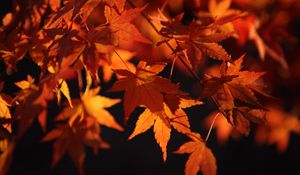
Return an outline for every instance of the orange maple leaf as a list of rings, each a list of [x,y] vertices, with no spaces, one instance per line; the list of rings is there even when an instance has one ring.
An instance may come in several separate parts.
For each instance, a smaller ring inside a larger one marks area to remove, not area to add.
[[[120,40],[133,40],[131,39],[141,42],[151,44],[151,42],[141,34],[134,24],[130,23],[146,8],[147,4],[146,6],[124,10],[123,12],[119,13],[113,8],[106,6],[104,11],[106,19],[108,24],[108,28],[110,29],[112,34],[114,37],[114,41],[115,45],[118,45]]]
[[[57,116],[56,120],[62,120],[69,119],[69,125],[72,126],[74,121],[78,119],[82,120],[87,117],[91,117],[95,119],[98,123],[98,124],[102,125],[119,130],[119,131],[123,131],[123,128],[115,121],[113,117],[108,111],[104,109],[112,106],[120,102],[120,99],[112,99],[98,95],[96,95],[100,92],[100,87],[92,89],[88,89],[90,88],[88,86],[87,88],[83,95],[82,95],[80,100],[76,99],[72,99],[73,107],[67,107]]]
[[[125,91],[124,100],[125,121],[127,120],[135,108],[141,105],[145,105],[151,112],[163,111],[163,93],[175,93],[179,91],[178,86],[174,84],[172,84],[170,80],[164,78],[156,75],[163,70],[166,64],[165,63],[149,65],[145,62],[141,61],[137,66],[136,72],[134,73],[127,70],[119,69],[114,71],[118,74],[124,76],[124,77],[115,82],[113,86],[109,91]]]
[[[28,75],[28,81],[17,82],[16,85],[23,89],[21,90],[17,96],[16,99],[20,105],[17,106],[14,116],[17,120],[20,120],[17,137],[19,138],[22,137],[27,130],[31,125],[36,118],[37,118],[43,130],[46,130],[47,116],[47,110],[48,106],[47,101],[52,100],[54,96],[53,97],[52,89],[54,89],[56,85],[51,78],[45,80],[45,82],[38,85],[33,84],[33,79]]]
[[[131,139],[138,135],[147,131],[153,126],[153,131],[155,135],[156,142],[160,145],[163,153],[163,160],[166,161],[167,155],[167,145],[169,141],[171,134],[171,126],[178,132],[185,134],[191,133],[190,126],[187,114],[183,110],[184,108],[188,108],[195,105],[202,104],[200,101],[194,100],[185,99],[181,98],[178,102],[179,102],[179,107],[176,111],[172,112],[168,105],[164,103],[164,110],[162,111],[152,112],[147,108],[139,117],[138,121],[136,122],[136,126],[133,132],[128,139]]]
[[[255,95],[255,93],[260,93],[263,95],[269,96],[255,83],[264,73],[263,72],[259,72],[241,71],[242,64],[243,60],[243,56],[238,59],[228,66],[224,62],[221,66],[219,73],[211,71],[212,75],[208,75],[209,77],[205,79],[203,83],[202,94],[202,98],[212,96],[217,100],[221,107],[227,114],[227,119],[230,123],[234,125],[236,130],[243,134],[248,135],[250,130],[250,124],[248,120],[256,123],[260,123],[264,121],[265,114],[266,113],[259,109],[264,109],[264,107],[260,104]]]
[[[277,22],[276,18],[274,17],[273,21],[269,21],[265,24],[262,24],[262,20],[256,15],[252,14],[244,18],[234,21],[233,25],[239,33],[238,42],[241,45],[245,45],[247,41],[253,41],[257,49],[260,59],[264,61],[267,55],[272,59],[280,64],[284,69],[288,69],[288,64],[284,55],[283,49],[280,44],[282,41],[291,42],[295,42],[295,38],[294,38],[289,34],[286,31],[281,25],[276,24]],[[275,35],[278,37],[271,37]]]
[[[228,67],[224,62],[220,68],[220,73],[215,72],[211,72],[211,75],[208,74],[208,78],[203,81],[204,87],[202,90],[202,98],[210,96],[216,93],[221,89],[224,91],[223,93],[226,97],[232,100],[224,99],[229,102],[225,104],[220,104],[225,106],[222,108],[232,108],[234,105],[233,98],[235,98],[251,105],[262,108],[262,105],[258,101],[255,96],[254,92],[259,92],[263,93],[260,87],[254,83],[265,73],[262,72],[241,71],[243,59],[243,55],[232,64],[228,63]],[[221,98],[218,99],[222,100]]]
[[[205,56],[215,59],[226,61],[232,61],[229,55],[222,46],[217,43],[228,38],[234,33],[230,32],[219,32],[212,26],[205,26],[199,25],[194,21],[189,25],[183,25],[181,22],[183,15],[182,13],[176,17],[170,21],[161,21],[162,26],[163,26],[160,32],[165,38],[162,43],[167,42],[172,39],[175,39],[178,46],[175,52],[182,52],[190,63],[191,67],[196,68],[202,61]]]
[[[68,124],[62,125],[57,125],[57,127],[48,133],[42,140],[44,142],[48,141],[55,140],[53,146],[53,154],[51,166],[54,167],[63,156],[66,152],[74,162],[80,174],[83,175],[83,168],[85,156],[85,150],[84,145],[87,145],[93,148],[95,154],[97,153],[99,148],[109,148],[109,145],[104,141],[102,139],[99,134],[100,130],[99,126],[96,121],[92,118],[85,118],[83,121],[77,118],[75,122],[74,120],[72,127]]]
[[[71,77],[71,75],[66,75],[73,72],[68,70],[68,68],[62,69],[56,73],[51,66],[49,68],[50,76],[45,77],[45,78],[40,80],[39,84],[34,84],[34,79],[29,75],[27,76],[27,80],[23,80],[15,83],[15,85],[22,89],[19,93],[15,99],[19,104],[16,109],[16,113],[14,115],[15,118],[20,121],[18,132],[18,137],[21,137],[25,132],[31,125],[36,118],[37,118],[41,126],[44,131],[46,130],[48,105],[47,101],[51,100],[55,97],[53,91],[56,91],[57,100],[60,101],[61,93],[65,96],[69,103],[72,108],[72,104],[68,86],[66,82],[62,79],[65,78]]]
[[[234,32],[235,30],[232,22],[236,21],[235,20],[243,15],[241,11],[239,10],[230,8],[231,4],[232,4],[232,0],[224,0],[220,1],[216,0],[209,0],[208,6],[209,12],[208,16],[209,15],[215,22],[220,24],[221,21],[229,21],[221,25],[218,26],[218,30],[219,30],[226,33],[230,32]],[[201,11],[200,14],[202,14]]]
[[[259,125],[256,131],[255,135],[255,139],[258,144],[275,144],[279,152],[284,152],[288,147],[290,136],[291,133],[300,134],[300,122],[297,115],[290,113],[284,111],[281,107],[275,106],[271,106],[267,108],[269,109],[269,111],[266,116],[266,120],[265,124],[261,125]]]
[[[102,0],[68,0],[65,5],[61,8],[52,14],[52,15],[45,25],[47,28],[50,27],[56,27],[60,24],[65,20],[68,21],[72,21],[77,19],[75,18],[80,18],[81,22],[85,22],[93,10]]]
[[[216,160],[211,150],[206,146],[205,142],[201,139],[200,135],[196,134],[193,133],[191,138],[193,138],[193,140],[185,143],[176,151],[173,153],[182,154],[190,154],[185,166],[185,175],[197,175],[200,170],[204,175],[216,175],[217,171]]]
[[[40,1],[39,3],[35,3],[31,1],[24,1],[12,3],[12,11],[8,12],[3,19],[3,24],[0,28],[1,33],[0,42],[0,55],[8,66],[8,70],[15,69],[16,64],[22,59],[23,59],[27,52],[32,46],[35,41],[37,33],[40,29],[43,17],[45,15],[46,9],[49,3],[45,1]]]
[[[110,113],[104,109],[113,105],[121,101],[118,99],[112,99],[98,95],[100,88],[90,89],[91,83],[91,77],[87,72],[87,86],[85,91],[82,95],[80,100],[78,99],[72,99],[73,107],[65,107],[61,112],[56,118],[56,120],[66,120],[69,122],[63,125],[58,125],[58,127],[50,132],[44,137],[42,141],[48,141],[56,139],[53,146],[53,152],[52,166],[54,166],[62,157],[67,152],[71,158],[75,163],[77,167],[80,174],[83,174],[83,166],[85,155],[84,144],[92,147],[95,153],[97,153],[99,148],[107,148],[110,146],[105,142],[103,141],[99,134],[100,132],[100,128],[99,124],[105,126],[116,129],[116,130],[123,131],[123,128],[118,124]]]

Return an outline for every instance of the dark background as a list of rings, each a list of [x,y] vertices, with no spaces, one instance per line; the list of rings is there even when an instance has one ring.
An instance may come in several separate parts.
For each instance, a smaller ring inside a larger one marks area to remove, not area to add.
[[[94,175],[98,174],[111,175],[125,174],[138,175],[179,175],[184,173],[184,165],[189,155],[179,155],[171,153],[178,149],[181,144],[187,141],[186,137],[172,131],[171,139],[168,145],[168,158],[166,162],[163,162],[160,148],[156,142],[152,130],[138,136],[130,141],[126,140],[133,130],[138,116],[143,110],[138,108],[132,115],[125,127],[125,132],[121,133],[114,130],[102,127],[102,136],[107,142],[111,144],[111,149],[107,150],[100,150],[98,155],[93,155],[92,150],[87,148],[87,154],[85,164],[85,169],[86,175]],[[274,175],[285,174],[299,174],[300,152],[300,137],[291,133],[290,143],[286,152],[279,154],[275,146],[259,146],[255,144],[252,131],[249,137],[244,137],[239,140],[235,140],[229,139],[228,143],[224,145],[218,145],[213,131],[208,142],[208,146],[212,149],[217,161],[219,175],[249,175],[270,174]],[[77,174],[76,168],[71,160],[66,156],[52,169],[50,168],[52,152],[52,143],[41,143],[40,140],[45,135],[36,120],[33,125],[27,132],[15,150],[14,157],[9,174],[12,175],[46,175],[51,174],[56,175]],[[24,79],[27,74],[38,76],[39,69],[27,57],[18,63],[18,74],[7,77],[8,83],[11,83]],[[203,105],[190,108],[186,111],[190,118],[190,122],[193,128],[200,128],[203,118],[208,115],[213,108],[208,105]],[[109,110],[117,119],[119,123],[122,123],[121,118],[123,114],[121,103],[109,109]],[[189,91],[193,80],[185,77],[181,82],[183,89]],[[58,112],[55,102],[50,105],[49,116],[55,116]],[[175,71],[174,81],[177,81],[182,77]],[[103,92],[111,86],[111,84],[107,84],[101,87]],[[114,97],[122,94],[103,94],[106,96]],[[49,131],[53,126],[50,118],[48,124]],[[207,131],[197,130],[205,137]],[[9,90],[15,90],[12,84]],[[74,86],[70,88],[72,93],[72,88],[77,88],[73,82]],[[165,70],[168,71],[169,67]]]

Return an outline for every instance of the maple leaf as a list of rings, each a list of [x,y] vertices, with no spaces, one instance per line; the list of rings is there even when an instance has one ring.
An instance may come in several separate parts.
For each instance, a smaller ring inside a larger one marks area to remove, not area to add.
[[[41,44],[36,46],[29,52],[34,56],[35,60],[42,68],[43,73],[47,71],[51,65],[55,70],[55,72],[63,71],[75,62],[82,53],[85,48],[85,46],[82,41],[85,34],[80,25],[73,23],[70,21],[63,21],[59,27],[45,27],[41,33],[41,38],[37,42]],[[56,70],[56,66],[62,66],[64,61],[64,67],[58,67],[63,69],[61,70]]]
[[[90,30],[83,38],[85,41],[84,46],[85,44],[85,47],[82,53],[83,60],[84,66],[85,64],[87,68],[91,74],[95,82],[97,83],[99,82],[98,71],[100,66],[104,64],[102,63],[107,61],[105,60],[109,60],[107,55],[113,51],[113,47],[111,42],[110,42],[112,38],[110,32],[107,28],[103,27],[97,27],[97,28]]]
[[[239,34],[238,43],[241,45],[245,45],[247,40],[253,41],[257,49],[260,59],[264,61],[267,55],[268,56],[275,61],[279,63],[284,69],[288,69],[288,65],[286,60],[284,56],[284,52],[280,44],[284,40],[290,43],[295,42],[295,38],[286,33],[285,29],[280,24],[276,24],[277,22],[276,20],[277,16],[271,21],[265,22],[265,24],[262,24],[262,20],[260,20],[258,16],[252,14],[244,18],[238,20],[233,23],[234,27],[235,27]],[[270,35],[275,35],[278,37],[273,37]]]
[[[211,58],[226,61],[232,61],[229,55],[222,46],[217,43],[230,37],[234,33],[230,32],[218,32],[214,29],[210,27],[206,27],[200,26],[194,21],[188,26],[181,24],[182,19],[183,15],[182,13],[170,21],[162,21],[161,23],[163,27],[160,32],[166,39],[164,40],[168,41],[171,39],[175,39],[177,43],[178,47],[175,52],[183,52],[191,66],[195,69],[200,63],[205,55]]]
[[[8,70],[13,70],[18,62],[23,59],[27,52],[31,47],[34,42],[35,35],[39,30],[42,20],[42,18],[46,11],[47,5],[46,1],[21,1],[19,2],[12,3],[12,11],[6,14],[3,20],[4,24],[0,30],[4,31],[4,35],[0,40],[0,55],[4,60],[8,67]]]
[[[48,104],[47,102],[53,99],[54,95],[53,91],[57,90],[60,82],[58,81],[63,78],[67,78],[66,74],[71,73],[66,67],[57,73],[51,72],[54,73],[40,80],[39,84],[34,84],[34,79],[29,75],[27,76],[27,80],[20,81],[15,83],[15,85],[22,89],[18,94],[15,99],[18,104],[16,111],[14,115],[15,118],[20,121],[18,132],[18,138],[22,136],[25,132],[31,125],[36,118],[38,119],[39,123],[44,131],[46,130]],[[67,94],[69,93],[66,87],[63,88],[66,88],[61,90],[65,95],[67,99],[71,97]],[[71,102],[68,103],[72,106]]]
[[[213,75],[209,75],[209,77],[204,80],[204,84],[203,93],[202,97],[206,97],[210,96],[215,93],[223,87],[226,92],[231,94],[231,96],[237,99],[257,107],[263,107],[259,103],[255,96],[253,91],[258,92],[263,91],[255,83],[265,72],[256,72],[244,71],[240,71],[244,56],[242,56],[233,63],[235,64],[229,64],[229,66],[226,66],[225,63],[221,64],[220,73],[212,72]],[[228,105],[231,106],[233,105]]]
[[[258,101],[255,95],[255,93],[263,92],[259,86],[257,86],[256,81],[265,73],[259,72],[241,71],[242,64],[243,60],[243,55],[241,57],[228,66],[225,65],[225,63],[222,64],[219,72],[210,72],[213,74],[208,76],[210,77],[205,79],[203,83],[202,93],[201,97],[207,97],[212,96],[216,99],[220,106],[227,114],[227,119],[233,126],[234,124],[236,130],[241,133],[247,135],[249,134],[249,120],[256,123],[260,123],[264,121],[264,113],[261,109],[265,109]],[[247,107],[236,106],[238,101],[245,103]],[[260,94],[265,95],[265,92]],[[253,109],[251,108],[257,108],[257,110]]]
[[[65,31],[63,37],[56,39],[51,46],[55,47],[49,51],[54,50],[53,56],[57,56],[61,59],[57,60],[66,66],[75,67],[74,65],[79,60],[85,65],[87,69],[91,74],[93,78],[94,82],[99,83],[98,70],[102,63],[106,61],[108,56],[113,50],[113,46],[111,42],[111,35],[109,29],[105,27],[101,26],[87,30],[81,25],[76,25],[71,23],[71,31]],[[77,67],[78,70],[83,67]]]
[[[52,27],[56,27],[60,24],[61,24],[63,20],[70,21],[76,20],[77,17],[80,17],[81,22],[84,23],[87,19],[95,7],[97,7],[101,0],[69,0],[64,6],[54,13],[52,14],[51,18],[47,21],[45,25],[47,28]]]
[[[290,136],[291,133],[300,134],[300,122],[297,115],[284,111],[281,107],[277,106],[269,106],[268,108],[269,110],[266,115],[266,122],[263,124],[258,126],[256,130],[255,136],[255,140],[257,144],[269,144],[267,145],[275,144],[277,148],[278,151],[282,153],[283,152],[288,148]]]
[[[116,122],[111,114],[103,108],[110,107],[115,104],[121,101],[118,99],[112,99],[98,95],[100,88],[90,89],[92,81],[91,76],[87,71],[87,86],[85,91],[82,95],[80,100],[78,99],[73,99],[72,101],[73,107],[65,107],[61,112],[56,118],[56,120],[68,120],[68,123],[53,130],[46,135],[42,141],[49,141],[55,139],[56,140],[53,146],[54,153],[53,154],[52,166],[54,166],[62,157],[67,152],[71,158],[75,163],[77,167],[80,174],[83,174],[83,165],[85,157],[84,144],[92,147],[95,153],[97,153],[99,148],[107,148],[109,147],[107,143],[103,141],[99,135],[100,131],[99,123],[100,124],[123,132],[123,128]]]
[[[99,137],[100,130],[99,126],[97,122],[94,118],[89,117],[82,120],[78,118],[74,121],[72,126],[67,124],[63,125],[57,125],[57,127],[48,133],[42,140],[44,142],[48,141],[55,140],[53,146],[53,154],[51,166],[54,167],[63,156],[66,152],[74,162],[80,174],[83,175],[83,168],[85,156],[86,156],[84,146],[85,145],[91,146],[93,149],[95,154],[97,153],[99,148],[109,148],[109,145],[101,139],[100,135]]]
[[[139,31],[131,22],[145,9],[147,5],[144,5],[146,6],[125,10],[120,14],[119,15],[115,9],[108,6],[105,6],[105,10],[104,11],[105,15],[108,25],[109,28],[114,37],[115,45],[118,45],[119,41],[122,40],[131,40],[133,39],[137,41],[149,44],[150,43],[152,43],[142,35]]]
[[[266,115],[266,111],[257,109],[253,109],[246,107],[236,107],[232,109],[227,111],[226,112],[228,118],[227,119],[233,126],[235,131],[236,131],[239,133],[247,136],[250,132],[250,121],[257,124],[260,124],[265,122]]]
[[[54,40],[50,43],[45,44],[48,45],[46,57],[43,62],[44,68],[48,68],[50,66],[57,67],[57,63],[59,63],[58,69],[63,72],[65,68],[72,68],[76,70],[82,69],[82,66],[74,66],[79,65],[78,62],[83,63],[91,74],[95,83],[99,83],[98,71],[101,64],[107,60],[108,55],[112,52],[113,48],[111,41],[111,35],[110,31],[107,27],[103,26],[92,27],[91,30],[85,26],[86,25],[73,23],[72,21],[65,21],[62,23],[62,27],[56,28],[49,28],[45,29],[47,36]],[[44,51],[39,45],[32,53],[38,56]]]
[[[227,10],[229,9],[231,4],[231,0],[224,0],[220,1],[214,0],[209,0],[209,4],[208,7],[210,12],[212,16],[219,18],[222,16],[226,15]]]
[[[43,130],[46,130],[46,124],[47,110],[48,106],[47,101],[53,99],[53,95],[52,90],[54,87],[50,78],[50,81],[41,84],[37,86],[33,84],[32,84],[28,87],[24,86],[22,91],[18,94],[16,100],[21,104],[17,106],[16,111],[14,114],[14,118],[15,118],[20,121],[19,122],[17,138],[21,138],[36,118],[37,118]],[[18,84],[22,87],[20,82],[16,84]]]
[[[141,105],[145,105],[151,112],[163,111],[163,93],[175,93],[179,91],[177,85],[171,83],[171,81],[160,76],[155,75],[163,70],[166,64],[163,63],[159,64],[147,65],[146,62],[141,61],[137,66],[136,72],[134,73],[127,70],[119,69],[114,72],[124,77],[115,82],[113,86],[109,91],[125,91],[124,99],[124,103],[125,121],[126,121],[135,108]]]
[[[155,135],[156,142],[160,145],[163,153],[163,160],[166,161],[167,155],[167,145],[169,141],[171,134],[171,126],[178,132],[185,134],[191,133],[188,117],[186,113],[184,112],[183,108],[188,108],[195,105],[202,104],[200,101],[195,100],[183,99],[179,99],[179,103],[180,108],[176,109],[176,111],[172,112],[168,105],[164,103],[164,110],[157,112],[152,112],[147,108],[139,117],[137,123],[136,121],[136,126],[133,132],[128,139],[131,139],[138,135],[147,131],[153,126],[153,131]]]
[[[223,31],[221,32],[225,33],[235,32],[235,29],[233,23],[235,20],[243,16],[243,13],[239,10],[230,8],[231,4],[232,4],[232,0],[224,0],[220,1],[214,0],[209,0],[208,4],[208,8],[209,10],[208,14],[200,12],[199,13],[198,15],[201,17],[204,16],[209,16],[213,19],[214,23],[211,25],[217,25],[218,30]],[[235,33],[233,36],[236,37],[237,37]]]
[[[123,129],[120,125],[116,123],[113,117],[107,111],[102,108],[105,108],[110,107],[120,102],[120,99],[112,99],[98,95],[96,95],[99,91],[101,89],[97,88],[85,92],[81,98],[83,103],[83,106],[88,115],[90,115],[96,118],[99,124],[116,129],[120,131],[124,130]]]
[[[216,160],[211,150],[206,146],[205,142],[201,139],[199,135],[193,134],[193,137],[196,137],[191,141],[187,142],[180,146],[180,148],[176,151],[173,153],[182,154],[190,154],[185,166],[185,175],[196,175],[200,171],[205,175],[216,175],[217,171]]]
[[[167,157],[167,145],[171,135],[171,127],[165,123],[162,119],[158,117],[155,121],[153,128],[154,134],[155,132],[155,138],[157,142],[161,148],[163,153],[163,160],[166,161]]]
[[[74,107],[68,107],[63,110],[57,117],[56,119],[58,120],[62,120],[68,118],[69,118],[69,123],[72,127],[74,121],[77,119],[83,119],[86,117],[90,117],[95,118],[98,123],[98,124],[102,125],[119,130],[119,131],[123,131],[123,128],[116,122],[111,114],[103,108],[105,108],[110,107],[121,101],[118,99],[112,99],[98,95],[97,95],[100,90],[100,88],[96,88],[94,89],[87,89],[83,95],[81,96],[81,100],[76,99],[72,100],[73,106]]]

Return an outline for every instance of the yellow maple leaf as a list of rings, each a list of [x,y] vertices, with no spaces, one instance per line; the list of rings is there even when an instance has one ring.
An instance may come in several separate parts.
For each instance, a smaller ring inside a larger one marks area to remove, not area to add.
[[[92,118],[96,119],[99,124],[102,125],[119,130],[119,131],[123,131],[123,128],[118,124],[110,113],[106,110],[104,109],[110,107],[120,102],[120,99],[112,99],[98,95],[96,95],[100,92],[100,87],[90,89],[92,83],[92,79],[89,73],[87,71],[87,86],[84,93],[82,95],[80,100],[76,99],[72,100],[74,107],[67,107],[57,116],[57,120],[60,120],[69,119],[69,123],[71,127],[72,126],[74,121],[79,118],[81,120],[88,117],[92,117]]]
[[[120,99],[112,99],[98,95],[95,95],[100,91],[99,87],[87,91],[83,94],[81,98],[83,107],[87,115],[92,116],[96,118],[99,124],[122,131],[123,131],[123,128],[117,123],[116,122],[113,117],[109,112],[104,109],[112,106],[120,102]]]

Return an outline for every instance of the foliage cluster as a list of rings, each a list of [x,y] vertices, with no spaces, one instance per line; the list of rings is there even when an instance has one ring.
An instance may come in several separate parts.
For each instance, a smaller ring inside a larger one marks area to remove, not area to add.
[[[300,76],[296,51],[299,46],[291,28],[295,19],[299,18],[300,3],[296,0],[263,0],[259,1],[243,0],[216,0],[166,1],[158,0],[146,2],[138,0],[13,0],[9,11],[2,15],[2,23],[0,29],[0,59],[1,63],[0,98],[0,175],[5,175],[13,158],[14,150],[25,134],[36,120],[46,134],[40,142],[53,142],[52,168],[67,154],[74,162],[80,174],[84,174],[85,148],[90,147],[96,155],[100,149],[107,149],[111,146],[101,136],[103,126],[122,132],[125,125],[133,125],[129,119],[137,108],[142,109],[129,140],[153,128],[154,137],[162,152],[162,159],[167,162],[168,144],[172,133],[177,132],[187,137],[189,141],[183,144],[173,153],[182,154],[189,154],[185,167],[185,175],[195,175],[199,172],[205,175],[215,175],[217,171],[216,158],[207,144],[212,129],[216,127],[216,134],[219,141],[224,143],[230,137],[237,139],[242,136],[247,136],[255,126],[255,138],[258,144],[276,144],[279,151],[284,152],[288,146],[290,133],[300,134],[299,107],[300,102],[297,95],[290,99],[285,98],[283,93],[278,92],[284,88],[293,91],[299,87]],[[202,137],[198,128],[193,128],[185,108],[195,109],[200,106],[212,106],[216,109],[204,121],[204,127],[209,131]],[[38,69],[35,75],[23,75],[21,80],[14,81],[10,78],[16,74],[24,59],[30,60]],[[119,103],[123,104],[124,117],[114,116],[107,109]],[[181,78],[194,78],[193,88],[187,91],[181,88]],[[49,109],[57,105],[58,115],[50,115]],[[174,70],[180,72],[179,81],[175,82],[173,75]],[[108,84],[114,84],[107,90],[100,89]],[[103,94],[114,94],[115,98],[104,96]]]

